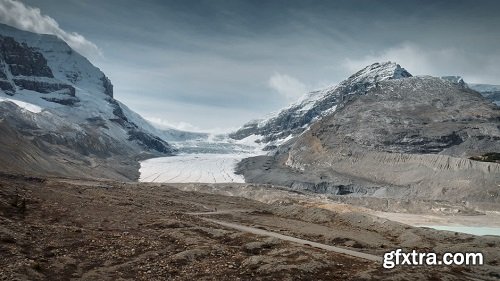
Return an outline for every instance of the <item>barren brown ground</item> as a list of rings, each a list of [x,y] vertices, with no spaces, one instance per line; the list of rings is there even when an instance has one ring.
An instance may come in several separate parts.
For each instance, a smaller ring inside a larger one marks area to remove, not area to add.
[[[186,185],[128,183],[105,181],[84,181],[68,179],[27,177],[18,175],[0,174],[0,280],[384,280],[454,280],[479,279],[494,280],[500,277],[499,260],[500,238],[480,237],[416,228],[345,209],[341,212],[312,207],[295,199],[268,204],[246,198],[217,194],[210,188],[199,185],[200,191],[183,191]],[[238,209],[245,211],[214,214],[210,218],[266,230],[290,236],[380,256],[385,252],[399,247],[430,251],[483,251],[487,265],[479,267],[401,267],[390,270],[383,269],[381,263],[365,260],[273,238],[246,233],[203,220],[203,216],[188,213]],[[232,189],[244,189],[246,185],[233,185]]]

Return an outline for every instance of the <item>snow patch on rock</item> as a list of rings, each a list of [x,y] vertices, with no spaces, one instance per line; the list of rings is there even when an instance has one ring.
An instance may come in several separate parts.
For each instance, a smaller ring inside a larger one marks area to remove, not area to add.
[[[11,102],[24,109],[30,112],[35,113],[39,113],[43,110],[40,106],[30,103],[27,102],[14,99],[1,96],[0,97],[0,102]]]

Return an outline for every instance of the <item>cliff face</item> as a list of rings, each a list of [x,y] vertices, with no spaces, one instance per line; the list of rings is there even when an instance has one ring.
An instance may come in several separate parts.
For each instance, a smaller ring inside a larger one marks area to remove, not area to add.
[[[11,146],[7,168],[27,166],[35,172],[92,177],[96,176],[123,179],[134,179],[138,177],[138,160],[147,157],[173,154],[174,149],[161,138],[161,134],[138,115],[113,98],[113,86],[110,80],[96,67],[85,58],[70,48],[66,43],[54,36],[36,34],[15,29],[5,25],[0,25],[0,115],[0,122],[6,133],[0,136],[6,143],[18,138],[19,146]],[[23,150],[33,152],[36,157],[22,157],[27,154]]]
[[[395,153],[415,153],[419,154],[436,153],[462,157],[468,157],[493,151],[500,151],[500,131],[498,127],[500,119],[499,108],[485,100],[481,95],[465,87],[434,77],[414,77],[400,80],[382,82],[368,94],[353,101],[337,112],[321,121],[311,129],[311,135],[321,140],[321,143],[329,149],[334,149],[340,147],[355,147]]]
[[[51,69],[47,66],[47,61],[41,53],[30,47],[25,43],[20,43],[16,41],[11,37],[7,37],[0,35],[0,89],[6,94],[12,96],[19,90],[27,90],[45,94],[56,92],[62,95],[67,95],[68,101],[75,97],[75,88],[71,85],[55,79]]]

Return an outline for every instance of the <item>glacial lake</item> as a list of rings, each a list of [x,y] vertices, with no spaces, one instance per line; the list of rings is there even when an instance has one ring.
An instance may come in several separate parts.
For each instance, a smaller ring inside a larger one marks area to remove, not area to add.
[[[485,235],[493,235],[500,236],[500,227],[479,227],[471,226],[473,227],[465,226],[449,226],[429,225],[421,225],[418,227],[426,227],[441,230],[456,232],[464,233],[482,236]]]

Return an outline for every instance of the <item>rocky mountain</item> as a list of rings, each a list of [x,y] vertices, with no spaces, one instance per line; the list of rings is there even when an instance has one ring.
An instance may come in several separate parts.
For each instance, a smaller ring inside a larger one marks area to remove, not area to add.
[[[490,100],[496,104],[496,105],[500,106],[500,85],[479,84],[469,83],[468,84],[469,88],[470,88],[482,94],[486,99]]]
[[[157,155],[171,155],[175,150],[162,138],[162,134],[141,117],[114,98],[112,82],[102,72],[85,58],[70,48],[66,43],[55,36],[37,34],[19,30],[6,25],[0,25],[0,124],[2,131],[0,142],[4,143],[2,156],[2,168],[9,169],[20,168],[29,169],[32,173],[69,174],[87,177],[108,177],[120,179],[134,179],[138,177],[138,165],[137,160]]]
[[[464,83],[429,76],[413,77],[406,76],[399,79],[385,79],[374,84],[362,94],[355,95],[329,115],[323,117],[294,139],[281,146],[275,155],[250,158],[243,161],[238,168],[248,182],[270,183],[288,186],[293,189],[306,190],[337,195],[364,196],[388,198],[435,200],[448,200],[457,202],[480,203],[483,207],[500,206],[500,194],[497,186],[500,181],[500,163],[473,161],[479,156],[500,151],[500,109]]]
[[[329,87],[325,89],[308,93],[302,99],[267,119],[252,121],[246,124],[240,129],[229,136],[238,140],[252,136],[258,141],[266,143],[268,148],[274,148],[285,141],[302,133],[314,123],[324,117],[329,115],[338,110],[355,97],[366,94],[369,90],[375,87],[380,81],[399,79],[412,76],[406,70],[395,63],[389,62],[383,63],[375,63],[366,67],[335,86]]]
[[[463,85],[473,90],[478,92],[486,98],[486,99],[491,101],[497,105],[500,106],[500,85],[481,84],[471,83],[466,83],[462,77],[460,76],[444,76],[440,78]]]

